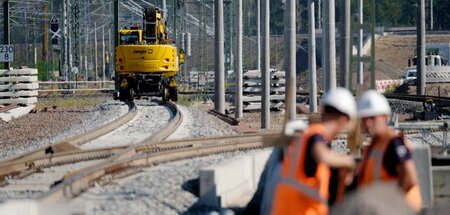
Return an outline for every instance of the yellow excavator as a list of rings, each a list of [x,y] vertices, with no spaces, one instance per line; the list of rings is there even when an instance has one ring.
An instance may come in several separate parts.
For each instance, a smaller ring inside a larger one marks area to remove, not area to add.
[[[119,87],[118,91],[114,92],[114,98],[126,102],[141,98],[141,96],[161,96],[164,101],[177,101],[177,83],[175,78],[179,70],[180,62],[184,62],[184,52],[180,50],[180,60],[177,52],[177,48],[173,45],[166,32],[165,22],[162,11],[158,8],[154,7],[149,7],[144,9],[143,14],[143,30],[138,26],[120,29],[118,33],[119,39],[119,43],[115,51],[115,67],[118,74],[114,79],[118,83]]]

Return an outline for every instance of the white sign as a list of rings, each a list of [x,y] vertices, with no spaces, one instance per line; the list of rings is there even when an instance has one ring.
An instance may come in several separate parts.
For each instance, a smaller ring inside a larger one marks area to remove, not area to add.
[[[15,50],[14,45],[0,45],[0,62],[10,62],[14,61],[14,52]]]

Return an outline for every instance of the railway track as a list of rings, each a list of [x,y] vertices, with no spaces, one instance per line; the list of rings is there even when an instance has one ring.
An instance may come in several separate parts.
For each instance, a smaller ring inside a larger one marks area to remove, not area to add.
[[[19,182],[26,181],[34,175],[42,174],[38,177],[44,178],[43,174],[51,175],[44,180],[51,182],[44,185],[47,189],[53,184],[61,180],[62,176],[76,172],[78,169],[104,162],[109,163],[127,156],[128,158],[129,150],[135,146],[123,146],[107,148],[83,150],[77,148],[77,146],[102,135],[111,131],[133,118],[136,113],[136,106],[133,104],[128,113],[119,119],[111,123],[112,125],[106,126],[73,138],[68,139],[52,146],[52,153],[48,153],[48,148],[41,148],[22,156],[16,157],[0,164],[0,185],[2,190],[14,190],[17,186],[15,184],[28,185],[24,187],[32,190],[33,182]],[[175,104],[167,103],[164,105],[167,106],[173,116],[169,123],[162,129],[158,132],[150,136],[138,145],[147,144],[153,144],[161,141],[170,135],[178,126],[181,123],[182,117]],[[43,188],[42,184],[34,187]],[[79,167],[74,167],[75,162]]]
[[[4,113],[17,107],[19,106],[16,104],[9,104],[11,105],[7,105],[3,107],[0,107],[0,113]]]
[[[21,160],[25,160],[29,158],[62,152],[76,150],[81,150],[77,147],[89,141],[104,135],[116,129],[122,125],[128,122],[135,117],[137,113],[137,109],[135,103],[129,103],[129,110],[126,114],[122,116],[117,119],[97,128],[76,136],[70,137],[50,146],[46,146],[40,147],[27,153],[10,158],[6,160],[2,161],[2,163],[6,163],[12,161]]]
[[[117,179],[139,172],[142,168],[152,166],[171,161],[172,161],[227,152],[260,148],[264,147],[264,139],[274,135],[270,134],[263,135],[259,134],[245,135],[229,137],[214,137],[172,141],[163,142],[156,145],[152,143],[143,143],[139,145],[132,145],[127,154],[129,156],[123,156],[119,159],[113,159],[114,161],[105,162],[65,175],[63,180],[49,191],[39,198],[42,202],[54,202],[63,199],[76,197],[95,184],[103,185],[111,182]]]

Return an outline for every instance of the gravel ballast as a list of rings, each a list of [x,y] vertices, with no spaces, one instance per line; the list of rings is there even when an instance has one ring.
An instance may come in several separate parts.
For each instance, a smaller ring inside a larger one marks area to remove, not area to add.
[[[81,146],[82,149],[101,147],[110,147],[122,145],[136,144],[155,133],[159,130],[163,128],[172,118],[168,109],[164,106],[159,105],[154,102],[140,101],[136,102],[138,112],[136,116],[129,122],[123,125],[114,131],[101,137],[91,141]]]
[[[114,101],[110,101],[96,107],[82,108],[58,108],[54,110],[43,111],[39,111],[35,113],[30,113],[17,119],[12,120],[8,123],[0,122],[0,159],[2,159],[27,152],[44,145],[50,145],[69,137],[79,134],[97,127],[118,118],[128,112],[129,108],[123,103]]]

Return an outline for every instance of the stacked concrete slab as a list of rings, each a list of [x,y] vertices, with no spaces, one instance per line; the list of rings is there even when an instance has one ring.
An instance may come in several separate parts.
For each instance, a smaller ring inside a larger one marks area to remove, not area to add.
[[[11,104],[17,104],[28,105],[33,104],[37,102],[38,90],[38,77],[37,79],[38,70],[36,69],[27,68],[27,69],[1,70],[0,71],[0,105]]]
[[[23,107],[19,107],[8,111],[4,113],[0,113],[0,118],[4,121],[8,121],[12,119],[12,118],[16,118],[28,113],[34,108],[34,104],[37,102],[38,90],[39,87],[37,73],[38,75],[38,69],[27,68],[25,69],[0,70],[0,106],[15,104],[25,106]]]
[[[259,70],[248,70],[243,73],[243,110],[251,111],[252,110],[261,110],[261,94],[262,90],[261,71]],[[270,76],[270,101],[271,109],[280,109],[284,106],[285,94],[285,71],[277,71],[272,68]],[[234,93],[234,87],[229,90]],[[232,98],[234,99],[234,95]]]

